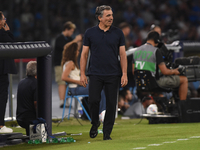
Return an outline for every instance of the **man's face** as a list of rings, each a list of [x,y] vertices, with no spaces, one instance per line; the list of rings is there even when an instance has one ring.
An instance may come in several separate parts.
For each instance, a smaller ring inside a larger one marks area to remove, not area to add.
[[[120,108],[124,106],[124,101],[125,100],[121,99],[120,100],[118,103],[118,107]]]
[[[113,14],[112,10],[104,10],[103,12],[103,16],[101,17],[99,17],[100,23],[101,24],[107,27],[111,26],[113,22]]]
[[[160,36],[161,34],[161,28],[159,27],[155,27],[154,30],[155,31],[159,33]]]
[[[129,91],[131,90],[127,90],[126,98],[130,101],[131,99],[132,101],[132,96],[133,96],[131,92]]]
[[[155,104],[155,101],[152,99],[148,100],[147,101],[146,99],[147,103],[148,106],[152,104]]]
[[[127,37],[130,33],[130,29],[131,28],[127,27],[121,30],[123,31],[125,37]]]
[[[0,21],[0,28],[1,28],[6,25],[6,19],[4,15],[2,15],[2,19]]]
[[[68,36],[71,37],[74,32],[74,29],[70,29],[69,31],[68,29]]]

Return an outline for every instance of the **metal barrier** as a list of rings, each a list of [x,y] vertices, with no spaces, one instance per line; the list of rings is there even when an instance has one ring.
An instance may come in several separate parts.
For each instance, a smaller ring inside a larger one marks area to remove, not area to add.
[[[50,45],[44,41],[41,41],[37,42],[26,42],[6,43],[0,43],[0,58],[5,58],[3,59],[10,58],[14,58],[12,59],[21,58],[33,58],[37,57],[37,71],[38,97],[38,117],[41,117],[45,119],[47,123],[48,127],[48,132],[51,136],[52,134],[52,120],[51,122],[52,116],[52,89],[51,70],[52,62],[51,53],[52,49]]]

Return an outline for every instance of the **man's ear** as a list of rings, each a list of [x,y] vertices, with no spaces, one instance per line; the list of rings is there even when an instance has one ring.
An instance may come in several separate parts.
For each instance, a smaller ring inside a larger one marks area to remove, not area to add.
[[[98,16],[98,20],[101,21],[102,17],[100,16]]]

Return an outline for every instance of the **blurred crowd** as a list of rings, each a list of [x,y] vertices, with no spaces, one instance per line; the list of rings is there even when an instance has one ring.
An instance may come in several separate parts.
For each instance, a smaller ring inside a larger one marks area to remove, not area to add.
[[[13,1],[7,0],[0,0],[1,3],[0,8],[4,13],[6,17],[9,17],[7,21],[11,28],[11,30],[14,34],[16,41],[32,41],[45,40],[50,43],[59,33],[61,33],[64,22],[71,21],[75,23],[77,27],[77,29],[74,36],[80,33],[84,34],[85,30],[89,27],[96,25],[97,23],[94,16],[96,6],[103,5],[101,4],[109,5],[113,8],[114,16],[114,25],[117,26],[122,22],[128,22],[132,27],[128,38],[130,46],[140,46],[143,40],[146,36],[152,24],[156,24],[160,26],[166,37],[167,35],[170,42],[176,39],[183,40],[196,41],[200,40],[200,4],[198,0],[69,0],[65,1],[51,0],[42,0],[38,1],[32,0],[17,0]]]

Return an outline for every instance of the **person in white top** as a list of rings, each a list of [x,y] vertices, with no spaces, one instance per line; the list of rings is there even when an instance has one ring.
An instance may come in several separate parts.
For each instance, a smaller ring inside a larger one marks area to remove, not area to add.
[[[82,94],[88,94],[88,87],[85,88],[83,87],[81,82],[80,81],[80,71],[77,60],[79,53],[79,45],[75,42],[69,43],[65,45],[62,57],[61,66],[63,67],[62,80],[67,82],[69,85],[69,89],[72,93],[73,94],[79,95]]]
[[[81,46],[78,43],[74,42],[69,42],[71,43],[67,43],[64,47],[61,64],[62,68],[63,66],[62,80],[67,82],[69,85],[69,91],[74,95],[85,95],[89,94],[88,87],[89,89],[89,86],[83,87],[81,82],[80,79],[80,70],[78,65],[78,61],[77,61],[79,53],[79,50]],[[101,95],[101,100],[102,102],[105,101],[105,94],[102,90]],[[103,110],[103,108],[106,106],[101,106]]]

